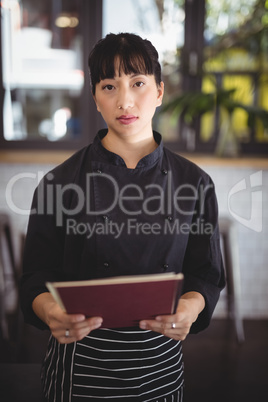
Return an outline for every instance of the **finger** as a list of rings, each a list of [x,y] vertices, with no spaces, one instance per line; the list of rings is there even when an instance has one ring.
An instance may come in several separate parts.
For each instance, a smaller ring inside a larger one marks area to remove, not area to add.
[[[57,318],[52,319],[50,323],[49,324],[50,329],[53,335],[57,338],[62,336],[62,333],[65,333],[65,330],[68,329],[75,328],[78,324],[78,326],[82,327],[86,324],[82,324],[85,320],[79,323],[79,320],[77,324],[77,321],[75,317],[71,317],[66,314],[66,317],[60,317],[60,319],[55,319]]]
[[[140,323],[140,328],[143,329],[151,330],[155,332],[161,333],[161,334],[172,338],[177,340],[181,340],[185,338],[185,329],[181,322],[177,322],[175,321],[176,317],[175,315],[171,316],[167,316],[165,317],[161,316],[161,319],[153,320],[142,320]],[[172,317],[173,321],[170,321]]]
[[[69,328],[58,330],[57,333],[54,333],[54,336],[58,339],[60,343],[72,343],[72,342],[81,340],[86,336],[92,331],[100,327],[102,323],[102,318],[97,318],[96,316],[96,318],[85,320],[84,325],[76,326]]]
[[[81,314],[68,314],[62,310],[60,306],[58,304],[54,304],[56,305],[48,311],[48,322],[50,327],[50,323],[53,326],[59,326],[64,325],[66,328],[72,324],[72,323],[81,322],[85,320],[85,315]]]
[[[60,332],[62,333],[57,336],[54,335],[58,341],[59,343],[64,344],[68,344],[72,343],[76,341],[76,338],[72,335],[72,331],[67,329],[68,330],[64,330]]]
[[[186,329],[179,324],[175,323],[175,327],[174,329],[174,324],[172,329],[172,323],[168,322],[159,322],[155,320],[153,321],[141,321],[140,324],[140,328],[149,330],[160,333],[163,335],[173,339],[177,341],[181,341],[185,340],[185,339],[189,332],[190,331]]]
[[[75,337],[79,336],[79,334],[83,331],[88,333],[93,330],[98,328],[102,325],[103,319],[100,317],[95,317],[93,318],[87,319],[80,323],[76,323],[71,325],[69,328],[69,329]]]
[[[139,323],[141,329],[147,329],[162,333],[164,333],[167,331],[172,330],[172,322],[170,321],[171,322],[152,320],[144,320]]]
[[[64,315],[60,317],[60,322],[63,324],[68,325],[66,326],[78,323],[83,323],[86,319],[85,315],[81,314],[69,314],[65,313]]]
[[[90,333],[90,332],[89,328],[85,328],[81,329],[70,329],[72,330],[67,329],[61,334],[60,339],[62,343],[70,343],[81,340]]]
[[[164,316],[160,316],[156,317],[155,321],[162,323],[162,326],[167,330],[172,330],[174,329],[181,330],[188,326],[189,322],[184,318],[186,317],[182,317],[178,314],[173,314],[175,315]]]
[[[87,318],[80,322],[72,322],[72,320],[69,321],[64,323],[64,328],[68,327],[72,329],[78,329],[89,328],[91,331],[91,329],[99,327],[102,324],[103,320],[101,317],[90,317],[92,318]]]

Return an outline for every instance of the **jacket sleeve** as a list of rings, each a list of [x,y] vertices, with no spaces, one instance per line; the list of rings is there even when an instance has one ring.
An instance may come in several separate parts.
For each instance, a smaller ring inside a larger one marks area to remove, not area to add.
[[[20,282],[20,303],[22,311],[24,315],[25,322],[33,325],[41,329],[48,328],[35,314],[32,309],[32,303],[36,296],[47,291],[46,282],[51,281],[63,280],[64,276],[62,269],[62,265],[64,237],[62,235],[62,228],[55,226],[55,218],[53,214],[49,213],[47,196],[44,192],[44,183],[45,179],[42,179],[34,194],[25,243],[23,261],[23,273]]]
[[[221,290],[225,287],[225,276],[220,247],[220,238],[218,222],[218,209],[214,186],[209,176],[207,181],[201,183],[202,191],[200,191],[193,219],[187,247],[183,265],[183,271],[185,279],[183,293],[194,291],[201,293],[205,300],[205,309],[200,313],[198,318],[191,328],[191,333],[196,333],[206,328],[209,324],[214,310],[219,298]]]
[[[34,193],[25,244],[23,262],[23,271],[20,283],[20,302],[25,321],[41,329],[48,328],[35,314],[32,309],[32,301],[41,293],[48,292],[46,282],[71,280],[75,280],[75,273],[66,267],[66,259],[68,259],[70,267],[74,266],[78,252],[72,242],[73,249],[77,252],[69,253],[66,258],[66,252],[70,247],[66,240],[66,231],[64,227],[65,211],[72,210],[73,206],[77,204],[76,191],[71,188],[70,183],[76,185],[80,170],[85,161],[89,160],[90,145],[81,149],[60,165],[51,170],[40,182]]]

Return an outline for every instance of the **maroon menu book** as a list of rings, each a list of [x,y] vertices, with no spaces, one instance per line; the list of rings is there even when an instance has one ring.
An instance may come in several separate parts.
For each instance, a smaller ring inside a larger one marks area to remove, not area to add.
[[[103,317],[103,322],[102,327],[110,328],[127,327],[137,326],[140,320],[147,319],[153,319],[159,315],[167,315],[175,313],[181,292],[183,280],[183,274],[167,273],[169,274],[138,275],[140,276],[126,276],[103,279],[68,282],[50,282],[46,284],[47,288],[64,311],[71,314],[80,313],[89,317],[94,316]]]

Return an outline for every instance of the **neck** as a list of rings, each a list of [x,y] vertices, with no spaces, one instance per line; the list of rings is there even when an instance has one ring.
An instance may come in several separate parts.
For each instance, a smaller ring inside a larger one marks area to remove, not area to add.
[[[154,151],[158,146],[154,139],[153,134],[149,137],[137,140],[128,138],[119,138],[108,131],[107,135],[102,139],[102,145],[108,150],[120,156],[124,161],[127,167],[131,169],[134,169],[142,158],[147,155]]]

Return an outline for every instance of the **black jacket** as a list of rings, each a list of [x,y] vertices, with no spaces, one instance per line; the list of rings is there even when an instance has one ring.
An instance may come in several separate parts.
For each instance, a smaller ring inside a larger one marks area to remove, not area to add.
[[[107,130],[100,130],[92,145],[85,147],[46,175],[35,191],[26,239],[21,287],[21,305],[26,321],[40,328],[47,328],[33,313],[31,305],[36,295],[47,291],[45,281],[76,280],[116,276],[168,272],[183,272],[185,277],[183,292],[194,291],[200,292],[206,300],[206,307],[192,326],[191,332],[197,332],[207,327],[225,282],[219,240],[217,203],[213,184],[209,176],[193,163],[171,152],[163,147],[160,134],[154,132],[155,139],[159,145],[155,151],[141,159],[135,169],[128,169],[121,157],[105,149],[101,143],[101,138],[106,135]]]

